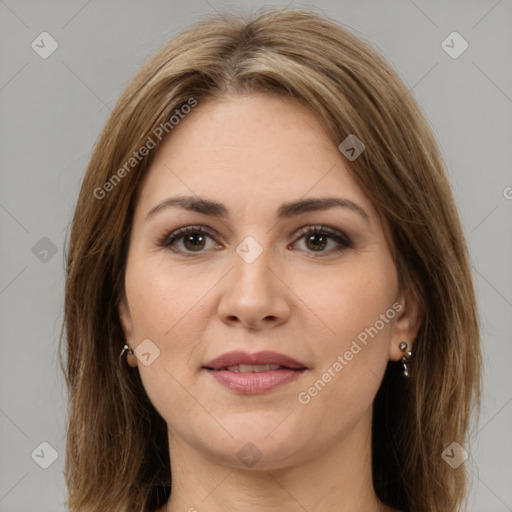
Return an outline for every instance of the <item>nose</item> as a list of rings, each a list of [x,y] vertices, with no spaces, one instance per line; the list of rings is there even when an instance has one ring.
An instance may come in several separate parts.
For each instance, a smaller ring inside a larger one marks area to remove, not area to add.
[[[231,326],[238,326],[253,329],[260,329],[274,327],[287,321],[290,315],[290,302],[291,292],[286,284],[283,273],[275,259],[271,258],[271,251],[265,248],[261,254],[253,261],[246,260],[237,253],[233,254],[233,261],[234,267],[223,282],[222,294],[218,306],[218,314],[223,322]]]

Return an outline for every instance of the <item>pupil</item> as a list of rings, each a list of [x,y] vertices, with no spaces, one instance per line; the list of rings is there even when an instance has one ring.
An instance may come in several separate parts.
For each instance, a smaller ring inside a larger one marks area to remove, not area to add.
[[[325,240],[325,236],[323,235],[317,234],[313,234],[308,238],[308,242],[310,242],[314,240],[315,239],[321,238],[324,240],[324,244],[320,243],[321,249],[325,248],[326,243]],[[318,249],[319,247],[319,245],[313,242],[313,248],[316,249],[314,248]]]
[[[188,235],[184,238],[184,242],[187,249],[191,249],[198,248],[197,245],[200,245],[199,249],[202,248],[201,243],[202,243],[204,247],[204,239],[203,235],[198,233],[199,234],[192,234]],[[194,243],[194,239],[198,238],[202,240],[198,244]],[[192,246],[187,242],[192,242]]]

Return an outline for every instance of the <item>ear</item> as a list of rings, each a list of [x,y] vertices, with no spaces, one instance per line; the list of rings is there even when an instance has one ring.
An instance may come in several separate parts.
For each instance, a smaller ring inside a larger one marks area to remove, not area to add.
[[[389,356],[390,360],[397,361],[403,357],[404,352],[398,348],[401,342],[407,342],[409,351],[413,349],[414,342],[420,329],[423,317],[421,303],[416,292],[411,287],[407,287],[407,290],[402,291],[399,295],[393,307],[397,313],[395,317],[392,333],[391,342],[389,349]]]
[[[131,336],[133,331],[133,327],[130,312],[125,294],[123,293],[118,305],[118,311],[121,325],[123,329],[124,334],[127,340],[128,341]]]
[[[126,341],[125,343],[129,345],[133,349],[133,345],[132,341],[133,335],[133,325],[131,316],[125,293],[123,293],[122,297],[119,302],[118,307],[118,312],[120,321],[124,334]],[[135,356],[131,354],[127,354],[127,361],[130,366],[135,367],[137,366],[137,361]]]

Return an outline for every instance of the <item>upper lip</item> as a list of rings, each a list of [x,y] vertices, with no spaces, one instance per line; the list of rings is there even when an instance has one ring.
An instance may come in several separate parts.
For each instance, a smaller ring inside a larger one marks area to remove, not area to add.
[[[218,370],[229,366],[233,366],[241,364],[254,365],[277,364],[292,369],[301,369],[306,368],[306,366],[289,356],[272,351],[261,351],[253,354],[243,351],[232,351],[223,354],[206,363],[203,367],[209,369]]]

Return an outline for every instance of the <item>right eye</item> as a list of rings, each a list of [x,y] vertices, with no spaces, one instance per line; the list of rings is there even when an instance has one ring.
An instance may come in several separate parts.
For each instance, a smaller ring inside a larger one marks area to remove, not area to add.
[[[213,238],[213,232],[206,228],[199,226],[188,226],[179,229],[167,234],[158,241],[158,246],[169,248],[174,252],[182,254],[187,256],[191,256],[195,253],[204,252],[203,250],[205,247],[207,238]],[[184,249],[176,248],[181,244]],[[213,248],[220,249],[218,245]]]

